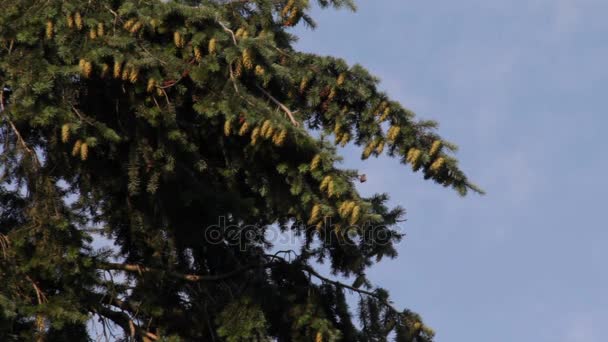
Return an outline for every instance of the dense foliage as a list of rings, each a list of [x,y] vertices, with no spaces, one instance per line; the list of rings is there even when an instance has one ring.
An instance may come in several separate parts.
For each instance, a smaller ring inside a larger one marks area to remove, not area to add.
[[[371,285],[364,273],[373,262],[397,255],[393,245],[403,237],[393,226],[402,219],[403,209],[386,207],[387,195],[362,198],[354,187],[360,178],[356,171],[340,169],[336,145],[360,145],[363,159],[385,153],[400,159],[426,178],[463,193],[477,189],[467,179],[450,153],[456,148],[436,135],[434,122],[415,120],[414,115],[377,89],[378,81],[360,66],[348,66],[343,60],[295,51],[289,28],[303,22],[313,25],[307,0],[162,1],[158,0],[21,0],[3,2],[0,22],[0,340],[87,341],[99,334],[113,340],[252,341],[386,341],[431,341],[434,334],[415,313],[393,307],[386,291]],[[299,249],[273,253],[265,232],[274,227],[302,235],[305,242]],[[342,284],[314,270],[316,262],[328,262],[334,275],[351,276],[355,284]],[[350,291],[360,296],[358,310],[349,310],[344,294]],[[318,0],[319,6],[354,7],[349,0]]]

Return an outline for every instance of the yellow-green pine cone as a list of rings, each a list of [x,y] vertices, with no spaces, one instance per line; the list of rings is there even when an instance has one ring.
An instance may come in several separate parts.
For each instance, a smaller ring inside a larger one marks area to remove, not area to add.
[[[388,109],[385,109],[383,114],[380,116],[379,121],[382,122],[386,121],[386,120],[390,114],[390,108],[386,108]]]
[[[234,73],[236,78],[240,78],[242,75],[243,70],[243,66],[241,61],[240,58],[235,61]]]
[[[272,142],[277,146],[279,146],[279,143],[280,131],[277,130],[272,137]]]
[[[246,134],[248,132],[249,128],[249,124],[246,122],[244,122],[239,131],[239,135],[242,136]]]
[[[122,62],[120,61],[115,61],[113,69],[113,74],[114,78],[120,78],[122,74]]]
[[[416,170],[420,167],[419,163],[422,152],[421,150],[415,148],[411,148],[408,152],[407,160],[412,164],[412,169]]]
[[[320,185],[320,190],[323,191],[327,188],[329,183],[332,179],[332,177],[328,175],[329,176],[324,177]]]
[[[84,69],[86,62],[86,60],[84,59],[80,59],[79,62],[79,69],[82,74],[84,74]]]
[[[343,201],[345,202],[342,202],[338,210],[339,215],[343,217],[344,215],[344,211],[347,205],[348,205],[348,201]]]
[[[275,144],[275,145],[280,147],[284,145],[287,135],[287,129],[283,129],[279,132],[275,133],[275,136],[273,137],[273,141]]]
[[[215,38],[212,38],[209,42],[208,46],[208,50],[210,54],[215,54],[217,47],[217,42]]]
[[[46,36],[47,39],[51,39],[53,38],[54,30],[54,26],[53,22],[49,20],[49,21],[46,22],[46,28],[45,32]]]
[[[316,230],[319,232],[321,232],[322,229],[324,224],[323,220],[319,221],[316,225]]]
[[[414,148],[410,148],[407,153],[406,157],[406,161],[411,163],[412,159],[412,157],[416,149]]]
[[[63,143],[67,143],[69,141],[70,135],[70,128],[69,124],[63,124],[61,130],[61,140]]]
[[[250,49],[245,49],[242,54],[242,61],[243,65],[247,70],[251,70],[252,69],[254,65],[253,61],[253,57],[252,53]]]
[[[431,164],[430,169],[431,171],[436,172],[440,170],[443,166],[445,163],[445,159],[441,157],[437,159]]]
[[[374,149],[374,145],[373,143],[369,143],[364,150],[362,156],[363,159],[367,159],[371,154]]]
[[[139,21],[138,21],[131,27],[130,32],[132,33],[136,33],[143,27],[143,23],[142,23]]]
[[[176,31],[174,33],[173,39],[174,37],[174,43],[176,47],[181,48],[183,46],[182,43],[182,37],[180,32]]]
[[[83,20],[81,15],[80,12],[76,12],[74,16],[74,23],[76,27],[78,30],[82,30],[83,26]]]
[[[231,134],[232,128],[232,124],[231,120],[226,120],[224,124],[224,134],[225,136],[229,136]]]
[[[148,81],[147,85],[147,89],[146,89],[148,93],[152,93],[156,87],[156,80],[154,78],[150,78]]]
[[[316,154],[311,163],[310,170],[313,171],[317,169],[321,162],[321,156],[320,154]]]
[[[381,141],[379,141],[377,146],[376,149],[376,153],[378,154],[382,154],[382,153],[384,149],[385,143],[382,139]]]
[[[357,223],[359,219],[360,215],[360,207],[358,206],[354,206],[354,207],[351,214],[350,224],[353,225]]]
[[[121,77],[123,81],[125,81],[129,80],[131,72],[131,67],[129,66],[125,66],[125,68],[123,70],[122,77]]]
[[[356,205],[357,204],[353,201],[348,201],[347,204],[344,209],[343,213],[343,217],[349,217],[351,214]]]
[[[138,69],[132,67],[129,75],[129,79],[131,83],[136,83],[138,80],[139,73]]]
[[[301,80],[299,88],[300,92],[300,93],[304,93],[308,85],[308,78],[305,77]]]
[[[339,133],[335,135],[335,140],[334,142],[337,146],[340,143],[343,136],[343,134]]]
[[[264,136],[265,136],[267,131],[271,124],[270,119],[269,121],[268,119],[264,121],[261,127],[261,135]]]
[[[74,16],[73,18],[72,14],[67,14],[66,19],[66,21],[68,28],[72,29],[74,26]]]
[[[435,140],[432,144],[429,153],[429,154],[432,158],[434,156],[439,152],[443,145],[441,140]]]
[[[160,21],[157,19],[151,19],[149,23],[152,28],[156,30],[159,26],[160,25]]]
[[[383,111],[381,116],[380,117],[380,122],[381,122],[385,121],[388,117],[390,115],[391,111],[390,107],[387,106]]]
[[[328,96],[328,100],[330,100],[330,101],[334,99],[337,93],[336,89],[334,88],[332,88]]]
[[[336,83],[339,87],[340,86],[345,82],[346,77],[345,73],[341,73],[338,77]]]
[[[102,37],[105,35],[105,29],[103,23],[98,23],[97,28],[97,36]]]
[[[252,131],[251,136],[251,144],[254,145],[257,143],[257,140],[259,136],[260,130],[260,128],[259,127],[255,127]]]
[[[80,156],[81,160],[86,161],[88,158],[89,151],[88,144],[85,142],[83,142],[80,147]]]
[[[340,146],[344,147],[350,140],[350,135],[349,133],[345,133],[342,137],[340,141]]]
[[[123,26],[124,29],[130,31],[134,24],[135,24],[136,20],[134,19],[129,19]]]
[[[315,342],[323,342],[323,336],[321,332],[317,332],[315,339]]]
[[[241,77],[243,74],[243,63],[239,57],[234,63],[235,63],[234,70],[234,76],[237,78]]]
[[[274,127],[270,126],[269,126],[265,133],[264,138],[266,139],[270,138],[273,134],[275,130]]]
[[[91,62],[87,61],[86,61],[83,68],[83,73],[85,77],[86,78],[90,78],[90,75],[91,77],[93,67]]]
[[[425,333],[430,336],[434,336],[435,335],[435,331],[431,328],[427,326],[423,325],[422,329],[424,332]]]
[[[294,0],[290,0],[282,10],[281,12],[281,16],[284,18],[287,18],[295,2]]]
[[[312,209],[308,223],[308,224],[312,224],[316,222],[318,219],[320,214],[321,208],[320,204],[315,204]]]
[[[342,126],[340,123],[341,122],[336,121],[333,132],[337,135],[341,130]]]
[[[199,47],[195,47],[194,50],[194,55],[195,59],[197,62],[201,62],[203,57],[201,49]]]
[[[96,40],[97,38],[97,33],[96,29],[92,28],[91,28],[89,32],[89,38],[92,40]]]
[[[292,8],[288,19],[286,23],[287,26],[294,26],[298,21],[300,17],[300,11],[296,8]]]
[[[386,102],[384,101],[377,106],[374,112],[374,114],[378,116],[381,115],[384,109]]]
[[[369,146],[370,146],[373,151],[377,146],[380,140],[373,140],[371,141]]]
[[[258,64],[255,68],[255,73],[256,75],[262,77],[260,76],[264,76],[265,72],[265,69],[259,65]]]
[[[387,134],[387,138],[389,141],[393,141],[394,131],[394,127],[396,126],[392,126],[388,129]]]
[[[335,195],[335,183],[332,179],[328,184],[327,190],[328,196],[329,197],[331,198],[332,197]]]
[[[75,143],[72,150],[72,156],[76,156],[80,153],[81,149],[82,141],[80,139],[75,142]]]
[[[389,141],[394,142],[397,138],[400,132],[400,127],[398,126],[392,126],[389,130],[387,134],[387,137]]]

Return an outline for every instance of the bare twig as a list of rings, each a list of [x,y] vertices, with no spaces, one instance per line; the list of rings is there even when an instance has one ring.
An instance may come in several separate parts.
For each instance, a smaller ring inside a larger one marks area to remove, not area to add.
[[[227,32],[231,34],[232,40],[235,46],[239,45],[238,44],[234,31],[230,29],[218,18],[216,18],[216,22]],[[236,80],[235,74],[231,62],[229,65],[230,78],[233,84],[236,93],[240,95],[240,94]]]
[[[44,332],[46,328],[45,316],[41,313],[36,313],[36,321],[37,335],[36,342],[44,342]],[[47,298],[43,292],[33,280],[27,275],[25,277],[32,285],[35,291],[37,299],[38,305],[40,305],[47,302]]]
[[[24,140],[22,136],[19,131],[11,120],[7,119],[10,125],[18,140],[25,150],[29,153],[33,153],[33,151],[32,151]]]
[[[231,34],[233,42],[236,46],[238,44],[237,41],[236,36],[233,30],[229,29],[224,23],[219,20],[219,18],[216,18],[216,22],[227,32]]]
[[[0,248],[2,249],[2,253],[5,260],[7,257],[7,250],[9,249],[10,245],[10,241],[8,237],[9,236],[3,235],[5,234],[0,233]]]
[[[46,302],[47,300],[46,296],[44,294],[40,288],[37,285],[30,277],[26,275],[26,279],[31,283],[36,293],[38,304],[42,304]]]
[[[230,78],[232,82],[236,93],[240,95],[240,94],[236,80],[236,79],[233,68],[231,62],[229,65]]]
[[[27,144],[23,138],[21,134],[14,124],[10,119],[6,118],[17,138],[17,139],[24,149],[33,157],[35,162],[36,162],[36,165],[40,166],[41,164],[35,151],[32,150]]]
[[[296,121],[292,111],[286,106],[275,98],[269,93],[264,89],[261,86],[257,85],[257,88],[264,93],[267,97],[284,111],[289,118],[293,125],[297,127],[299,126],[299,123]]]
[[[70,104],[73,110],[80,119],[85,122],[91,125],[95,124],[90,120],[90,119],[86,117],[81,113],[78,110],[73,104]]]
[[[1,86],[0,87],[0,112],[3,112],[5,110],[4,103],[4,85],[3,85]]]

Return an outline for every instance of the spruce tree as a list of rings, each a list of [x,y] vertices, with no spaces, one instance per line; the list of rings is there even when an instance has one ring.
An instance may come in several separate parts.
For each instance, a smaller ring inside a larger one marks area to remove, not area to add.
[[[357,171],[340,168],[337,147],[351,143],[360,147],[363,159],[384,154],[397,158],[427,178],[461,193],[481,191],[467,180],[452,154],[456,147],[436,134],[436,122],[422,121],[378,89],[378,80],[359,65],[350,65],[340,59],[295,51],[290,28],[301,23],[313,26],[310,0],[62,0],[3,1],[0,21],[0,341],[93,341],[96,331],[110,340],[165,341],[432,341],[433,332],[416,313],[394,306],[386,292],[366,279],[366,269],[384,257],[396,257],[395,245],[403,236],[395,227],[405,212],[400,208],[388,208],[386,194],[363,198],[355,188],[360,179]],[[301,235],[305,242],[296,250],[271,252],[265,233],[275,228]],[[355,8],[351,0],[316,0],[320,7]],[[325,276],[314,268],[320,261],[328,264],[333,275]],[[359,295],[358,308],[348,308],[346,294]],[[353,285],[333,280],[340,276],[355,278]],[[100,241],[110,241],[113,245],[100,247]]]

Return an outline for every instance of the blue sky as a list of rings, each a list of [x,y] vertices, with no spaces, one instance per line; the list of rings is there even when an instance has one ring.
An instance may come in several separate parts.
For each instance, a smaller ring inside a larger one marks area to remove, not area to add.
[[[383,158],[361,162],[359,150],[345,149],[346,167],[356,167],[368,174],[369,181],[361,186],[362,193],[390,192],[393,203],[407,207],[409,217],[403,228],[409,236],[399,246],[400,258],[377,264],[369,274],[376,283],[390,290],[397,305],[418,311],[437,332],[437,341],[505,341],[596,342],[608,340],[608,226],[603,218],[608,208],[604,196],[608,191],[606,140],[602,135],[608,124],[607,106],[608,58],[608,0],[426,0],[359,0],[357,13],[330,10],[314,12],[319,26],[315,31],[300,29],[299,49],[342,57],[351,63],[360,63],[382,79],[382,88],[422,118],[439,120],[441,134],[461,147],[458,157],[469,176],[489,193],[482,197],[474,195],[465,198],[427,181],[392,159]]]

